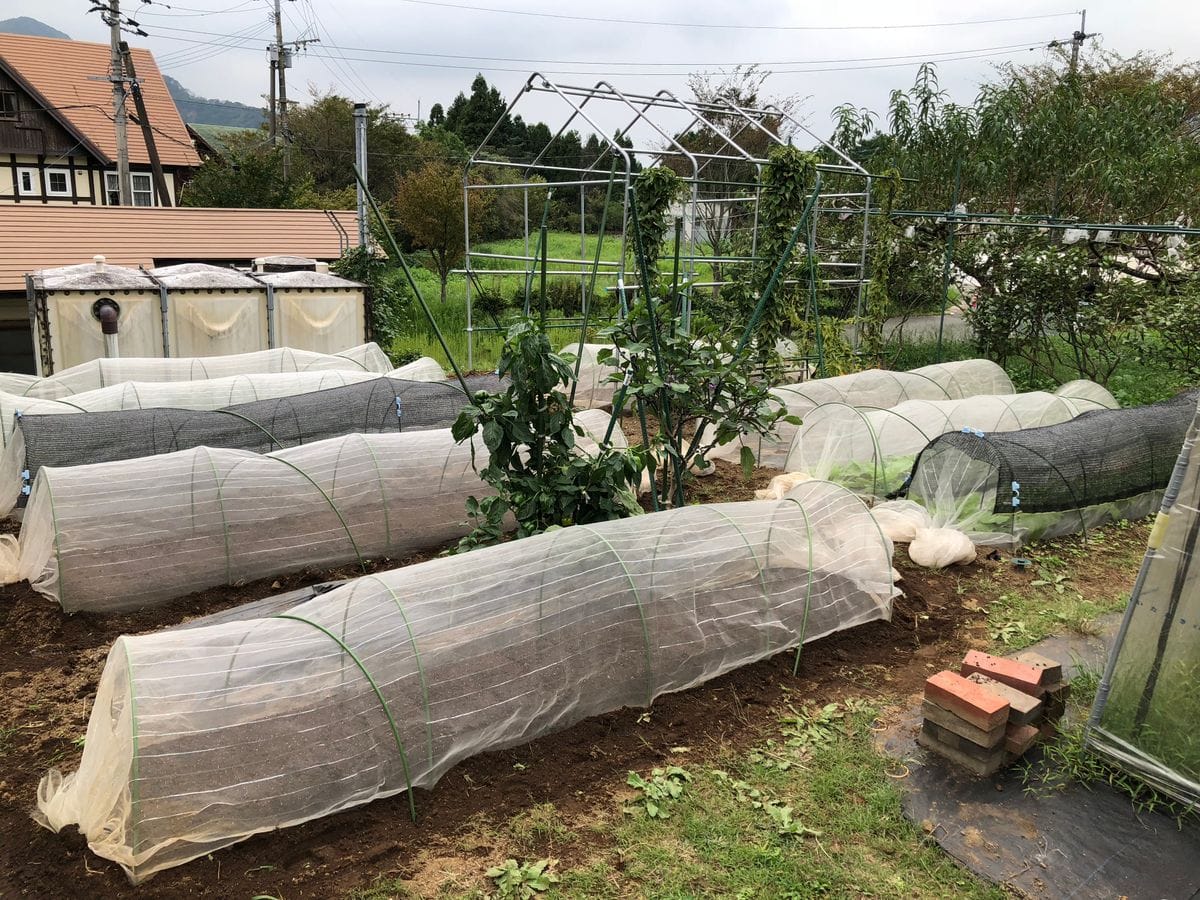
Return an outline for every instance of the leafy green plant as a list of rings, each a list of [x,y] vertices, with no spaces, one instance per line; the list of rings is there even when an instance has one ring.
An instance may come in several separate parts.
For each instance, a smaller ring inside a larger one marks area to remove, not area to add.
[[[486,876],[493,881],[497,889],[496,896],[500,898],[516,898],[516,900],[528,900],[549,889],[553,883],[557,883],[559,879],[551,870],[559,860],[549,858],[530,863],[520,863],[511,858],[506,860],[500,865],[489,868],[486,872]]]
[[[666,806],[684,794],[686,784],[692,781],[692,775],[681,767],[675,766],[653,769],[649,780],[630,770],[626,783],[642,793],[640,801],[643,805],[647,815],[651,818],[665,819],[670,817]]]
[[[459,442],[481,435],[489,457],[479,476],[497,492],[480,500],[473,496],[467,499],[467,514],[475,523],[475,528],[459,545],[459,551],[498,541],[503,537],[506,515],[514,516],[518,538],[538,533],[553,527],[592,523],[640,513],[634,492],[643,468],[639,453],[605,444],[587,453],[577,450],[575,441],[585,433],[574,421],[567,396],[561,389],[573,376],[568,362],[552,351],[546,334],[531,321],[521,321],[510,328],[500,359],[498,374],[509,379],[509,385],[499,393],[478,392],[452,425],[452,434]],[[472,463],[479,465],[472,443]]]
[[[669,229],[668,213],[672,205],[682,194],[684,182],[676,173],[664,166],[643,170],[636,179],[637,209],[635,226],[640,232],[644,249],[645,262],[653,283],[659,279],[658,261],[662,246]]]
[[[714,769],[711,774],[722,784],[732,790],[737,801],[748,805],[755,810],[762,810],[765,814],[770,827],[780,836],[820,836],[822,832],[805,827],[795,816],[793,805],[767,796],[763,790],[744,780],[734,778],[724,771]]]
[[[642,300],[634,304],[625,319],[601,331],[601,336],[616,349],[600,352],[600,361],[616,368],[611,381],[625,385],[626,396],[642,410],[651,410],[656,416],[653,434],[647,421],[642,438],[653,459],[663,460],[662,468],[651,468],[656,496],[675,506],[683,506],[693,469],[709,468],[708,455],[715,447],[729,443],[744,434],[769,434],[779,419],[787,417],[786,410],[771,403],[768,386],[752,378],[745,360],[739,359],[710,322],[694,317],[690,334],[684,331],[680,315],[671,311],[667,303]],[[742,465],[748,471],[755,461],[750,447],[742,447]],[[698,429],[697,422],[709,422],[709,427]]]
[[[345,278],[365,284],[371,293],[370,304],[371,332],[375,341],[391,356],[393,343],[402,333],[412,300],[411,290],[388,261],[378,256],[370,248],[359,246],[348,250],[330,266],[331,271]],[[393,362],[399,365],[403,363],[393,357]]]
[[[799,712],[790,706],[791,714],[781,717],[782,733],[791,745],[819,747],[828,745],[843,732],[846,714],[838,703],[830,703],[818,708],[806,706]]]

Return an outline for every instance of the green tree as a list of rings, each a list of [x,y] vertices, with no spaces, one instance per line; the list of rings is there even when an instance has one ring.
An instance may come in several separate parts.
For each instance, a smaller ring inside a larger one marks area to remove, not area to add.
[[[439,276],[442,303],[446,301],[448,279],[451,271],[463,262],[465,247],[464,214],[464,192],[461,172],[445,162],[434,160],[398,180],[393,205],[399,226],[417,247],[424,248],[429,252],[432,268]],[[486,205],[482,191],[467,191],[466,196],[472,227],[477,228]]]
[[[863,112],[839,107],[835,142],[879,172],[894,166],[904,178],[896,208],[947,210],[955,197],[974,215],[998,214],[995,224],[965,224],[933,216],[900,222],[907,234],[884,228],[885,239],[897,241],[886,293],[893,303],[914,285],[922,285],[935,308],[941,304],[941,280],[949,234],[953,229],[952,290],[967,293],[982,349],[1002,360],[1020,356],[1044,379],[1066,364],[1084,376],[1104,379],[1121,357],[1137,352],[1153,311],[1161,328],[1175,327],[1187,319],[1173,313],[1173,297],[1195,293],[1194,252],[1177,237],[1131,232],[1001,227],[1000,218],[1015,217],[1035,226],[1049,216],[1060,222],[1150,224],[1194,221],[1200,211],[1200,150],[1195,122],[1200,121],[1200,73],[1196,66],[1143,55],[1126,58],[1104,52],[1085,55],[1073,75],[1063,59],[1033,67],[1003,66],[969,106],[952,102],[938,84],[935,68],[924,65],[911,89],[892,92],[885,131],[873,135]],[[1188,343],[1164,336],[1166,350]]]
[[[302,196],[311,189],[311,181],[304,178],[283,179],[283,150],[269,145],[263,132],[232,136],[227,142],[227,154],[206,159],[182,188],[180,205],[192,207],[293,208],[304,205]]]
[[[298,173],[310,175],[316,194],[328,194],[350,190],[349,208],[353,206],[353,191],[356,185],[352,169],[355,158],[354,102],[334,93],[322,94],[312,91],[309,102],[290,111],[288,126],[293,148],[293,166]],[[386,106],[370,106],[367,111],[368,175],[372,191],[384,203],[391,199],[399,177],[422,164],[421,143]]]

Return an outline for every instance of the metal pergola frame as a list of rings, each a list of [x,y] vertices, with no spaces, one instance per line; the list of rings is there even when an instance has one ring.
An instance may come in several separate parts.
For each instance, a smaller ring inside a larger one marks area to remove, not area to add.
[[[621,292],[638,285],[626,277],[630,243],[630,199],[638,164],[660,165],[669,160],[683,163],[686,197],[678,214],[683,223],[679,265],[685,289],[682,305],[685,324],[691,312],[694,290],[719,288],[726,280],[696,281],[698,264],[757,262],[761,176],[768,159],[747,149],[745,134],[765,137],[771,146],[787,146],[791,134],[804,133],[840,162],[817,165],[822,172],[850,177],[861,189],[823,194],[808,237],[814,246],[820,237],[819,215],[862,216],[861,243],[852,260],[822,260],[819,265],[840,270],[824,284],[854,291],[856,310],[860,316],[866,294],[872,174],[779,106],[745,107],[726,100],[686,100],[665,89],[652,94],[621,91],[606,79],[589,86],[558,84],[537,73],[532,73],[466,163],[463,173],[465,256],[466,300],[468,368],[474,368],[474,332],[494,332],[496,327],[476,325],[471,294],[478,276],[524,275],[528,284],[539,264],[529,239],[539,231],[530,219],[530,189],[579,189],[580,244],[578,257],[549,257],[546,275],[580,277],[583,303],[589,302],[585,282],[592,274],[605,281],[604,290]],[[490,142],[521,101],[532,94],[550,95],[563,103],[565,117],[548,142],[527,162],[488,158]],[[522,190],[524,253],[508,255],[475,251],[471,244],[470,191]],[[749,205],[750,257],[713,257],[699,251],[697,210],[710,202]],[[588,189],[608,186],[611,166],[615,198],[622,210],[621,222],[610,225],[609,233],[620,242],[621,254],[617,261],[587,258],[586,198]],[[581,124],[593,132],[604,148],[587,166],[559,166],[545,158],[556,139]],[[754,166],[755,181],[723,181],[704,177],[705,169],[719,160]],[[472,174],[490,167],[520,169],[521,177],[513,184],[473,182]],[[698,129],[707,130],[721,145],[720,152],[689,150],[685,140]],[[592,114],[602,108],[627,113],[629,122],[611,134]],[[651,146],[625,146],[636,126],[652,135]],[[662,119],[681,116],[688,123],[681,129],[666,126]],[[501,261],[521,263],[521,268],[500,268]],[[579,327],[579,319],[550,327]],[[719,196],[706,195],[715,187],[725,192]]]

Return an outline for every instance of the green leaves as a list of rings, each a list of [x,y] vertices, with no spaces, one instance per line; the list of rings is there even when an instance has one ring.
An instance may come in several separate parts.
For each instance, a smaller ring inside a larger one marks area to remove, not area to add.
[[[516,898],[516,900],[528,900],[538,893],[548,890],[552,884],[557,883],[560,879],[550,870],[558,863],[557,859],[542,859],[532,863],[519,864],[515,859],[509,858],[500,865],[489,868],[485,875],[495,883],[497,890],[496,896],[500,898]]]
[[[675,765],[662,768],[652,769],[651,778],[647,780],[634,771],[629,771],[626,783],[642,793],[641,801],[649,818],[669,819],[667,805],[683,795],[686,784],[692,781],[692,775],[682,768]]]
[[[648,417],[648,449],[657,459],[655,488],[661,501],[676,506],[684,505],[693,470],[708,469],[707,453],[746,434],[768,434],[787,410],[772,401],[766,384],[750,379],[751,364],[745,359],[737,359],[713,323],[695,315],[689,334],[667,300],[657,300],[652,312],[644,299],[634,304],[624,320],[600,332],[620,352],[602,351],[601,358],[617,369],[609,380],[627,386],[626,395],[656,417],[652,425]],[[742,456],[744,472],[752,471],[754,458]]]
[[[529,320],[518,322],[509,329],[498,372],[509,379],[509,386],[497,394],[480,393],[462,410],[451,431],[459,442],[480,435],[488,452],[487,465],[478,473],[496,492],[494,496],[468,500],[466,511],[476,528],[459,543],[460,552],[503,539],[506,515],[515,517],[518,538],[538,533],[552,527],[601,521],[641,513],[632,490],[639,480],[643,461],[640,453],[604,446],[583,454],[578,448],[577,439],[584,431],[575,423],[563,388],[573,374],[568,362],[551,350],[547,335]]]

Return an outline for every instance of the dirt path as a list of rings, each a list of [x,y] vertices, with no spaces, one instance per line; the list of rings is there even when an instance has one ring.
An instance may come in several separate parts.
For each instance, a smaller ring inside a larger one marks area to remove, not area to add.
[[[147,613],[121,617],[66,616],[23,584],[0,590],[0,859],[0,898],[64,896],[64,885],[88,898],[164,898],[339,897],[385,873],[406,876],[414,872],[424,851],[449,845],[474,821],[502,822],[539,803],[553,803],[563,816],[586,818],[591,807],[620,790],[628,769],[643,770],[667,758],[671,748],[686,744],[697,754],[720,747],[747,747],[773,729],[778,707],[788,700],[826,702],[849,694],[897,696],[917,691],[927,675],[960,657],[965,646],[986,643],[986,628],[973,585],[988,584],[998,591],[1013,580],[1026,581],[1035,576],[1015,572],[1006,559],[982,559],[952,574],[930,575],[903,564],[905,596],[897,600],[892,621],[871,624],[807,645],[798,677],[793,677],[790,652],[742,669],[693,690],[659,699],[647,721],[639,721],[642,711],[628,709],[586,721],[566,731],[508,751],[476,757],[451,770],[433,790],[418,792],[419,823],[413,826],[403,796],[247,841],[158,876],[134,891],[116,866],[89,854],[78,833],[51,834],[30,820],[38,780],[52,765],[68,772],[76,768],[97,679],[109,644],[119,633],[153,630],[255,598],[356,572],[310,573],[208,592]],[[480,871],[491,862],[492,847],[470,849]],[[1096,567],[1093,577],[1100,581],[1133,576]]]

